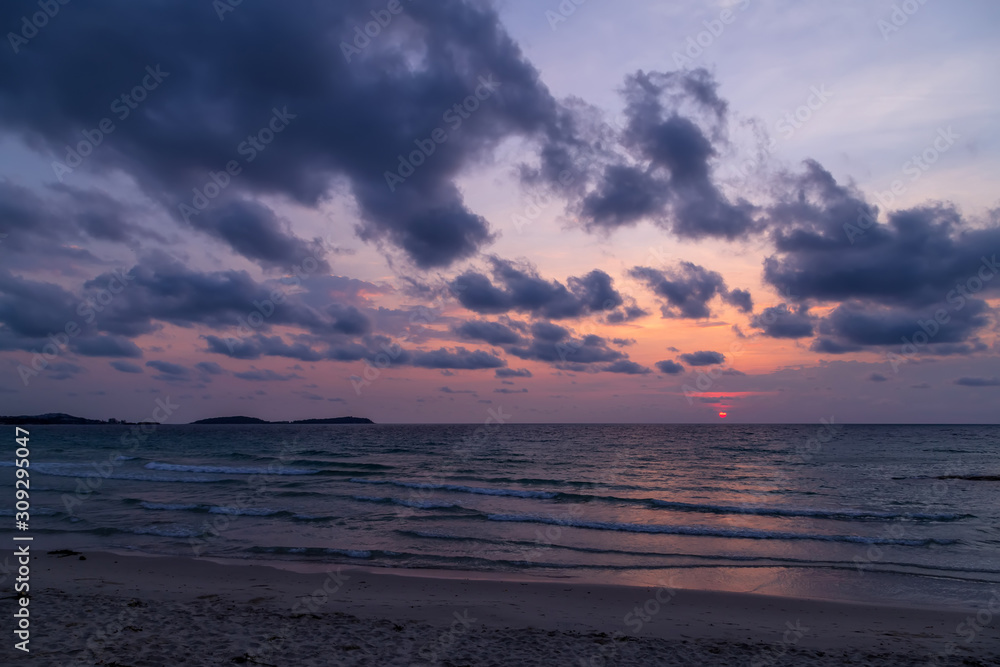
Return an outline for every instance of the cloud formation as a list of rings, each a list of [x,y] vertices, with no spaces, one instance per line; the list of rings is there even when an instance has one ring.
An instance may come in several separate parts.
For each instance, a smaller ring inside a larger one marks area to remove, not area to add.
[[[471,311],[483,314],[494,314],[520,312],[547,319],[561,319],[578,318],[592,313],[613,312],[626,301],[614,287],[613,281],[607,273],[596,269],[583,276],[568,278],[568,287],[557,281],[549,281],[539,275],[533,266],[518,264],[493,256],[490,260],[493,279],[477,271],[466,271],[449,284],[460,304]]]
[[[748,291],[742,290],[729,291],[721,274],[690,262],[682,261],[675,268],[662,270],[645,267],[634,267],[628,274],[643,283],[659,297],[666,302],[660,307],[664,318],[704,319],[713,316],[708,303],[718,296],[743,312],[751,312],[753,307],[752,299]]]

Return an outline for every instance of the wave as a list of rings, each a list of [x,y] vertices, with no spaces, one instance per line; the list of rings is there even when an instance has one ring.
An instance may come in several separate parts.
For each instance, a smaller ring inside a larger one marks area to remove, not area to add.
[[[555,498],[561,494],[554,492],[547,492],[512,489],[501,489],[477,487],[458,485],[411,482],[406,482],[391,480],[375,480],[359,478],[352,478],[347,480],[354,483],[373,484],[385,484],[405,488],[429,490],[441,490],[481,495],[518,497],[523,498],[550,499]]]
[[[649,499],[648,502],[657,507],[682,511],[727,514],[743,514],[769,516],[802,517],[841,520],[909,520],[932,521],[955,521],[976,516],[968,514],[956,514],[896,513],[861,510],[852,510],[797,508],[693,504],[655,499]]]
[[[444,501],[413,501],[388,497],[351,496],[354,500],[366,502],[393,504],[420,509],[437,509],[460,508],[457,504]]]
[[[450,541],[488,544],[504,547],[524,547],[526,552],[542,552],[550,549],[604,555],[620,555],[630,557],[665,559],[671,561],[684,559],[729,562],[762,562],[774,564],[773,566],[796,565],[832,567],[841,566],[852,569],[857,569],[857,563],[852,561],[824,560],[763,555],[737,555],[720,553],[716,554],[644,551],[591,547],[549,543],[545,540],[523,540],[488,538],[417,530],[397,529],[396,533],[405,536]],[[1000,569],[966,567],[950,565],[942,566],[927,564],[881,560],[871,565],[908,568],[947,573],[956,572],[982,574],[1000,574]],[[675,565],[660,563],[664,567],[672,567]]]
[[[336,519],[341,517],[316,515],[298,514],[294,514],[291,518],[297,521],[309,522],[328,521]]]
[[[138,504],[145,509],[157,511],[183,511],[230,515],[235,516],[260,516],[260,517],[281,515],[292,516],[291,511],[267,508],[233,507],[202,504],[178,503],[156,503],[143,501]]]
[[[451,555],[359,549],[341,549],[314,547],[258,547],[245,548],[247,553],[257,554],[282,555],[324,559],[338,555],[354,559],[373,559],[376,566],[401,566],[414,569],[426,568],[491,571],[502,570],[526,571],[531,569],[628,571],[643,570],[728,569],[764,569],[787,568],[845,571],[856,571],[856,564],[844,561],[813,561],[803,560],[785,563],[764,561],[781,559],[758,558],[761,562],[726,562],[725,558],[720,562],[658,564],[587,563],[572,563],[537,561],[514,558],[491,558],[483,556]],[[925,573],[910,571],[911,567],[921,567],[902,563],[881,563],[873,572],[923,578],[945,579],[957,581],[995,584],[996,580],[959,576],[946,570]]]
[[[257,546],[246,549],[251,553],[278,554],[315,555],[319,556],[326,555],[342,555],[350,558],[367,559],[373,557],[373,552],[369,550],[361,550],[329,548],[303,547],[264,547]],[[376,552],[381,553],[391,554],[395,552]]]
[[[290,469],[282,467],[238,467],[203,465],[189,465],[164,463],[153,461],[145,465],[145,469],[179,472],[237,475],[313,475],[321,472],[316,469]]]
[[[201,506],[197,504],[162,503],[140,502],[140,506],[146,509],[151,510],[178,511],[190,511],[199,509]]]
[[[689,526],[654,524],[638,524],[561,519],[534,515],[488,514],[486,519],[493,521],[548,524],[587,529],[626,532],[745,539],[776,540],[809,540],[863,544],[907,546],[949,545],[959,543],[959,540],[931,538],[919,539],[900,539],[850,535],[832,535],[767,531],[743,528],[724,528],[704,526]]]
[[[203,532],[184,526],[148,526],[117,532],[131,533],[137,535],[149,535],[162,537],[179,538],[191,538],[200,536]]]
[[[936,478],[940,480],[953,480],[976,481],[1000,481],[1000,475],[943,475]]]
[[[550,500],[585,502],[597,501],[641,505],[651,508],[687,512],[718,514],[737,514],[766,516],[814,518],[844,521],[881,521],[900,520],[923,521],[955,521],[976,517],[970,514],[895,513],[864,510],[805,508],[701,504],[662,500],[653,498],[639,498],[604,495],[511,489],[485,488],[460,485],[350,478],[351,483],[384,484],[406,488],[447,491],[483,495],[504,496]]]
[[[648,487],[636,485],[619,483],[611,484],[600,481],[591,481],[522,477],[484,477],[476,475],[474,471],[461,471],[462,474],[453,475],[451,479],[456,479],[483,482],[491,484],[515,484],[527,486],[562,486],[580,489],[609,489],[649,491]]]
[[[246,508],[219,506],[212,506],[208,508],[208,512],[214,514],[220,514],[236,516],[275,516],[281,514],[292,514],[284,510],[278,510],[266,508]]]
[[[66,477],[83,478],[95,477],[104,479],[174,483],[209,483],[230,481],[223,478],[213,477],[199,477],[160,475],[152,475],[135,472],[119,471],[104,475],[97,464],[91,463],[84,464],[74,463],[38,463],[31,466],[32,470],[45,475]]]

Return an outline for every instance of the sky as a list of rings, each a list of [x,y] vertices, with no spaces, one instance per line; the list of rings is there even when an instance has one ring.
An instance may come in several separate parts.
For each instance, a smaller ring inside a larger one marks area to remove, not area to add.
[[[989,0],[823,1],[394,0],[264,3],[215,1],[46,3],[2,3],[0,59],[0,414],[68,413],[94,418],[145,419],[166,402],[172,423],[230,414],[281,420],[353,415],[383,423],[598,422],[997,423],[1000,403],[1000,266],[1000,172],[999,5]]]

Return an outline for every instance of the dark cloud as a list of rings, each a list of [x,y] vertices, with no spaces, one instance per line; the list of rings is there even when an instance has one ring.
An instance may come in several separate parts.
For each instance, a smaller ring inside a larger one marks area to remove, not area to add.
[[[505,348],[508,353],[521,359],[541,361],[555,365],[557,368],[564,367],[586,368],[590,365],[606,362],[611,363],[627,359],[625,354],[608,346],[608,340],[595,335],[575,336],[567,329],[547,322],[537,322],[532,327],[532,340],[528,346],[509,346]]]
[[[55,251],[88,262],[97,263],[97,259],[84,251],[73,252],[65,245],[90,240],[133,244],[141,237],[163,239],[157,234],[133,222],[137,212],[132,206],[119,202],[103,191],[96,189],[81,189],[62,184],[45,186],[41,195],[22,186],[0,180],[0,230],[6,235],[0,249],[4,253],[40,253],[51,254]]]
[[[83,356],[101,357],[141,358],[143,354],[142,350],[130,340],[117,336],[100,336],[97,337],[74,339],[71,344],[72,351]]]
[[[10,341],[9,349],[31,349],[32,339],[42,340],[51,334],[64,331],[68,322],[75,322],[79,319],[75,312],[80,300],[58,285],[28,280],[14,276],[4,269],[0,268],[0,321],[3,325],[3,329]],[[16,347],[14,341],[21,341],[25,347]]]
[[[161,322],[184,327],[202,325],[215,329],[237,329],[244,336],[267,331],[274,325],[295,326],[320,336],[356,335],[370,330],[371,325],[356,307],[329,303],[322,310],[306,304],[302,297],[279,283],[258,283],[244,271],[195,272],[169,257],[155,253],[147,256],[128,273],[127,286],[99,313],[94,313],[95,325],[107,332],[130,336],[155,331]],[[85,288],[92,291],[100,290],[115,277],[109,272],[86,282]]]
[[[564,107],[563,132],[550,133],[541,153],[541,165],[523,170],[525,180],[533,185],[544,184],[566,195],[572,209],[590,229],[612,229],[649,220],[685,238],[717,237],[734,239],[759,230],[754,207],[742,199],[732,204],[712,179],[712,161],[720,155],[717,147],[724,144],[727,107],[717,94],[717,84],[705,69],[680,72],[638,72],[626,78],[624,88],[626,125],[619,133],[592,121],[593,109],[578,104]]]
[[[874,382],[885,382],[889,379],[883,375],[879,373],[873,373],[868,376],[868,380]]]
[[[680,359],[689,365],[697,367],[702,366],[706,366],[720,364],[725,361],[725,357],[722,353],[711,351],[699,351],[693,353],[681,354]]]
[[[419,351],[412,354],[411,365],[423,368],[461,370],[492,369],[506,366],[506,361],[492,354],[478,350],[470,351],[463,347],[458,347],[451,350],[443,348],[432,351]]]
[[[722,297],[726,302],[735,307],[742,312],[749,313],[753,311],[753,300],[749,291],[740,289],[734,289]]]
[[[495,378],[510,378],[512,377],[527,378],[533,377],[530,370],[524,369],[498,368],[495,372]]]
[[[662,373],[672,375],[680,374],[684,372],[684,366],[672,360],[665,360],[656,362],[655,367]]]
[[[764,309],[760,314],[752,318],[751,325],[756,328],[763,330],[764,335],[774,338],[783,338],[794,339],[814,336],[815,323],[817,318],[809,314],[806,306],[799,306],[790,310],[786,303],[781,305]]]
[[[163,379],[182,380],[187,379],[190,375],[190,370],[184,366],[164,361],[156,360],[146,362],[146,366],[159,372],[161,374],[153,377],[157,379]]]
[[[607,323],[612,324],[620,324],[630,322],[648,316],[650,313],[630,301],[629,303],[624,306],[609,313],[605,318]]]
[[[652,373],[651,369],[629,360],[620,360],[601,368],[602,371],[607,372],[631,375],[642,375]]]
[[[209,375],[221,375],[226,371],[218,364],[214,362],[199,362],[195,364],[195,368],[200,371]]]
[[[97,0],[72,21],[50,21],[43,42],[30,43],[0,83],[0,118],[6,127],[20,131],[63,161],[67,150],[107,117],[116,127],[82,164],[80,171],[126,172],[175,217],[183,218],[177,205],[195,200],[194,190],[214,192],[203,212],[189,217],[191,225],[230,242],[264,264],[283,261],[302,241],[269,223],[255,228],[251,241],[239,237],[211,211],[259,193],[280,195],[314,207],[336,179],[345,181],[362,213],[361,236],[396,244],[420,267],[442,266],[471,255],[493,237],[485,220],[468,209],[455,181],[508,137],[559,133],[559,108],[490,5],[453,0],[405,3],[405,12],[362,52],[345,55],[340,44],[352,42],[356,27],[372,20],[371,11],[385,11],[385,2],[374,0],[351,3],[301,2],[293,12],[276,6],[243,4],[226,21],[219,21],[212,4],[173,3],[139,9],[124,0]],[[429,142],[435,151],[392,192],[385,175]],[[114,99],[145,80],[148,92],[134,110]],[[257,149],[247,138],[269,128],[275,109],[288,120],[270,126],[281,130]],[[15,3],[0,7],[0,24],[17,26],[25,8]],[[477,110],[463,118],[452,109],[478,90]],[[241,173],[229,177],[224,169],[235,160]],[[431,138],[440,127],[447,141],[437,145]],[[37,81],[49,82],[46,94],[38,94]],[[267,238],[278,241],[271,250],[259,243]],[[500,85],[482,88],[488,76]]]
[[[287,221],[279,220],[275,213],[268,207],[256,202],[237,200],[223,203],[209,209],[199,219],[199,229],[228,243],[235,251],[267,268],[286,269],[302,265],[308,257],[315,263],[314,271],[328,272],[330,268],[324,258],[325,252],[317,243],[310,244],[294,236]]]
[[[1000,378],[962,377],[954,381],[954,384],[961,386],[972,387],[1000,387]]]
[[[813,342],[809,349],[820,353],[835,354],[842,354],[859,351],[864,349],[862,346],[853,344],[845,344],[828,338],[818,337]]]
[[[455,328],[455,332],[461,337],[472,340],[480,340],[492,345],[499,345],[519,343],[522,339],[521,335],[513,329],[501,323],[482,320],[473,320],[464,323]]]
[[[689,262],[681,262],[675,269],[659,270],[647,267],[635,267],[629,272],[630,276],[642,282],[658,296],[667,301],[660,309],[664,317],[699,319],[711,317],[711,312],[708,303],[717,296],[725,296],[729,293],[724,280],[720,274]]]
[[[527,265],[519,266],[510,261],[494,257],[491,260],[492,275],[496,283],[483,274],[472,271],[459,275],[451,284],[451,289],[465,308],[480,313],[504,313],[512,311],[523,312],[549,319],[577,318],[595,312],[611,311],[624,303],[624,297],[614,289],[612,278],[602,271],[595,270],[582,277],[569,277],[568,287],[557,281],[549,281],[539,276],[534,268]]]
[[[297,374],[281,374],[269,369],[251,369],[253,370],[242,372],[237,372],[233,374],[237,378],[249,381],[259,381],[263,382],[282,381],[286,381],[299,378]]]
[[[333,304],[325,307],[325,313],[331,317],[331,328],[334,332],[354,336],[362,335],[372,332],[372,323],[367,316],[356,307],[351,305]]]
[[[130,362],[124,361],[113,361],[108,364],[113,368],[123,373],[136,374],[143,374],[143,369],[139,366]]]
[[[966,345],[977,331],[989,324],[989,308],[985,302],[969,299],[960,310],[945,308],[914,309],[906,306],[891,307],[852,301],[841,304],[824,319],[820,326],[820,333],[824,335],[813,344],[816,350],[831,353],[855,351],[867,346],[888,346],[901,347],[916,340],[922,347],[929,344],[928,352],[967,354],[980,349],[980,345]],[[941,310],[947,319],[943,324],[935,320],[935,314]]]
[[[86,372],[84,368],[69,362],[57,362],[48,365],[45,369],[46,377],[52,380],[64,380],[71,379],[78,375]]]
[[[450,394],[469,394],[474,395],[477,393],[472,390],[454,390],[447,386],[444,386],[439,389],[440,392]]]
[[[620,293],[614,288],[612,279],[608,274],[600,270],[594,270],[582,277],[570,277],[567,282],[572,293],[578,296],[585,308],[592,312],[599,312],[613,309],[623,304],[623,299]]]
[[[513,394],[528,393],[529,391],[526,387],[519,390],[504,388],[496,388],[493,393],[508,394]]]
[[[564,340],[570,336],[570,332],[567,328],[548,322],[541,321],[533,323],[530,330],[533,337],[537,340],[555,343]]]
[[[785,193],[769,210],[776,253],[765,260],[764,278],[787,298],[804,306],[813,303],[837,303],[833,311],[817,325],[821,336],[811,344],[814,351],[837,354],[858,351],[870,346],[902,346],[928,324],[926,354],[967,354],[982,348],[976,333],[990,323],[984,294],[1000,287],[994,250],[1000,249],[1000,225],[972,226],[951,205],[933,204],[881,215],[854,187],[839,185],[830,173],[814,161],[807,161],[802,173],[784,176],[778,191]],[[799,329],[805,334],[806,324],[801,320]]]
[[[878,223],[878,210],[867,203],[855,189],[839,185],[819,164],[809,161],[803,174],[788,178],[789,194],[772,208],[773,239],[778,253],[765,261],[765,280],[792,299],[837,302],[854,300],[887,306],[925,307],[968,296],[971,287],[993,290],[1000,288],[1000,280],[979,279],[979,270],[992,277],[998,271],[989,263],[1000,242],[1000,226],[976,229],[963,220],[956,210],[943,204],[892,212],[885,223]],[[849,232],[853,226],[863,233],[852,237]],[[964,295],[958,286],[966,286]]]

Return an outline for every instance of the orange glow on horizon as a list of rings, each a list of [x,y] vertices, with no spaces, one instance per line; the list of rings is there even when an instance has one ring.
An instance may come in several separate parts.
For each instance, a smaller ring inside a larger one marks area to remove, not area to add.
[[[718,416],[721,418],[726,418],[727,416],[727,412],[719,412]]]

